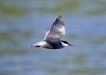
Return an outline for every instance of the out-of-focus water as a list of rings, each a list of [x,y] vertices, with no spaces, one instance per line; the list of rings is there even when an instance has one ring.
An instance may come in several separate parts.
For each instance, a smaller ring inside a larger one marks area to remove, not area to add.
[[[85,1],[81,0],[77,1],[77,0],[70,1],[66,0],[61,1],[57,0],[43,0],[45,1],[37,0],[29,0],[31,1],[19,0],[16,1],[12,0],[1,0],[0,3],[0,75],[106,75],[106,1],[103,0],[99,1],[94,0],[92,1]],[[40,48],[28,47],[29,44],[35,43],[41,41],[45,35],[45,32],[48,27],[52,24],[59,15],[62,15],[64,20],[67,33],[66,34],[62,39],[68,40],[71,44],[75,45],[74,46],[61,49],[57,50],[52,50]]]

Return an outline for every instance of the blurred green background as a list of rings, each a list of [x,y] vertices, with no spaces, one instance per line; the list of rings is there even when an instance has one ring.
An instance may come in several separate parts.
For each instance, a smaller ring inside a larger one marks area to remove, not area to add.
[[[106,75],[106,0],[0,0],[0,75]],[[74,46],[71,47],[67,47],[59,50],[52,50],[40,48],[28,47],[29,44],[35,43],[41,41],[45,35],[45,33],[44,33],[48,27],[52,24],[59,15],[62,15],[64,20],[67,33],[66,34],[62,39],[64,39],[68,41],[74,45]]]

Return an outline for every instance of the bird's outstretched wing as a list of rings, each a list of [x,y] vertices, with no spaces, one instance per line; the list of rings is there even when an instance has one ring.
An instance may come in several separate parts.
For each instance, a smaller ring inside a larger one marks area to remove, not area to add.
[[[64,34],[65,36],[65,28],[64,23],[62,19],[62,16],[59,16],[51,26],[47,29],[46,34],[44,38],[44,40],[55,39],[60,39]]]

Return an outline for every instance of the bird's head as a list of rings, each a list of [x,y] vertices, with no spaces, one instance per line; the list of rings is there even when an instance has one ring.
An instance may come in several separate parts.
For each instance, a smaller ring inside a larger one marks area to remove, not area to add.
[[[66,41],[61,40],[62,45],[65,46],[72,46],[74,45],[70,44]]]

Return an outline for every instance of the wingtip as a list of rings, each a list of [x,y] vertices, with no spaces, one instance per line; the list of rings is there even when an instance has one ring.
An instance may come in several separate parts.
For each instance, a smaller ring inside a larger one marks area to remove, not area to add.
[[[58,19],[57,17],[53,24],[54,25],[59,24],[64,25],[64,23],[61,15],[59,15]]]
[[[62,15],[59,15],[59,17],[62,17]]]
[[[60,14],[58,18],[60,20],[62,20],[62,16]]]

